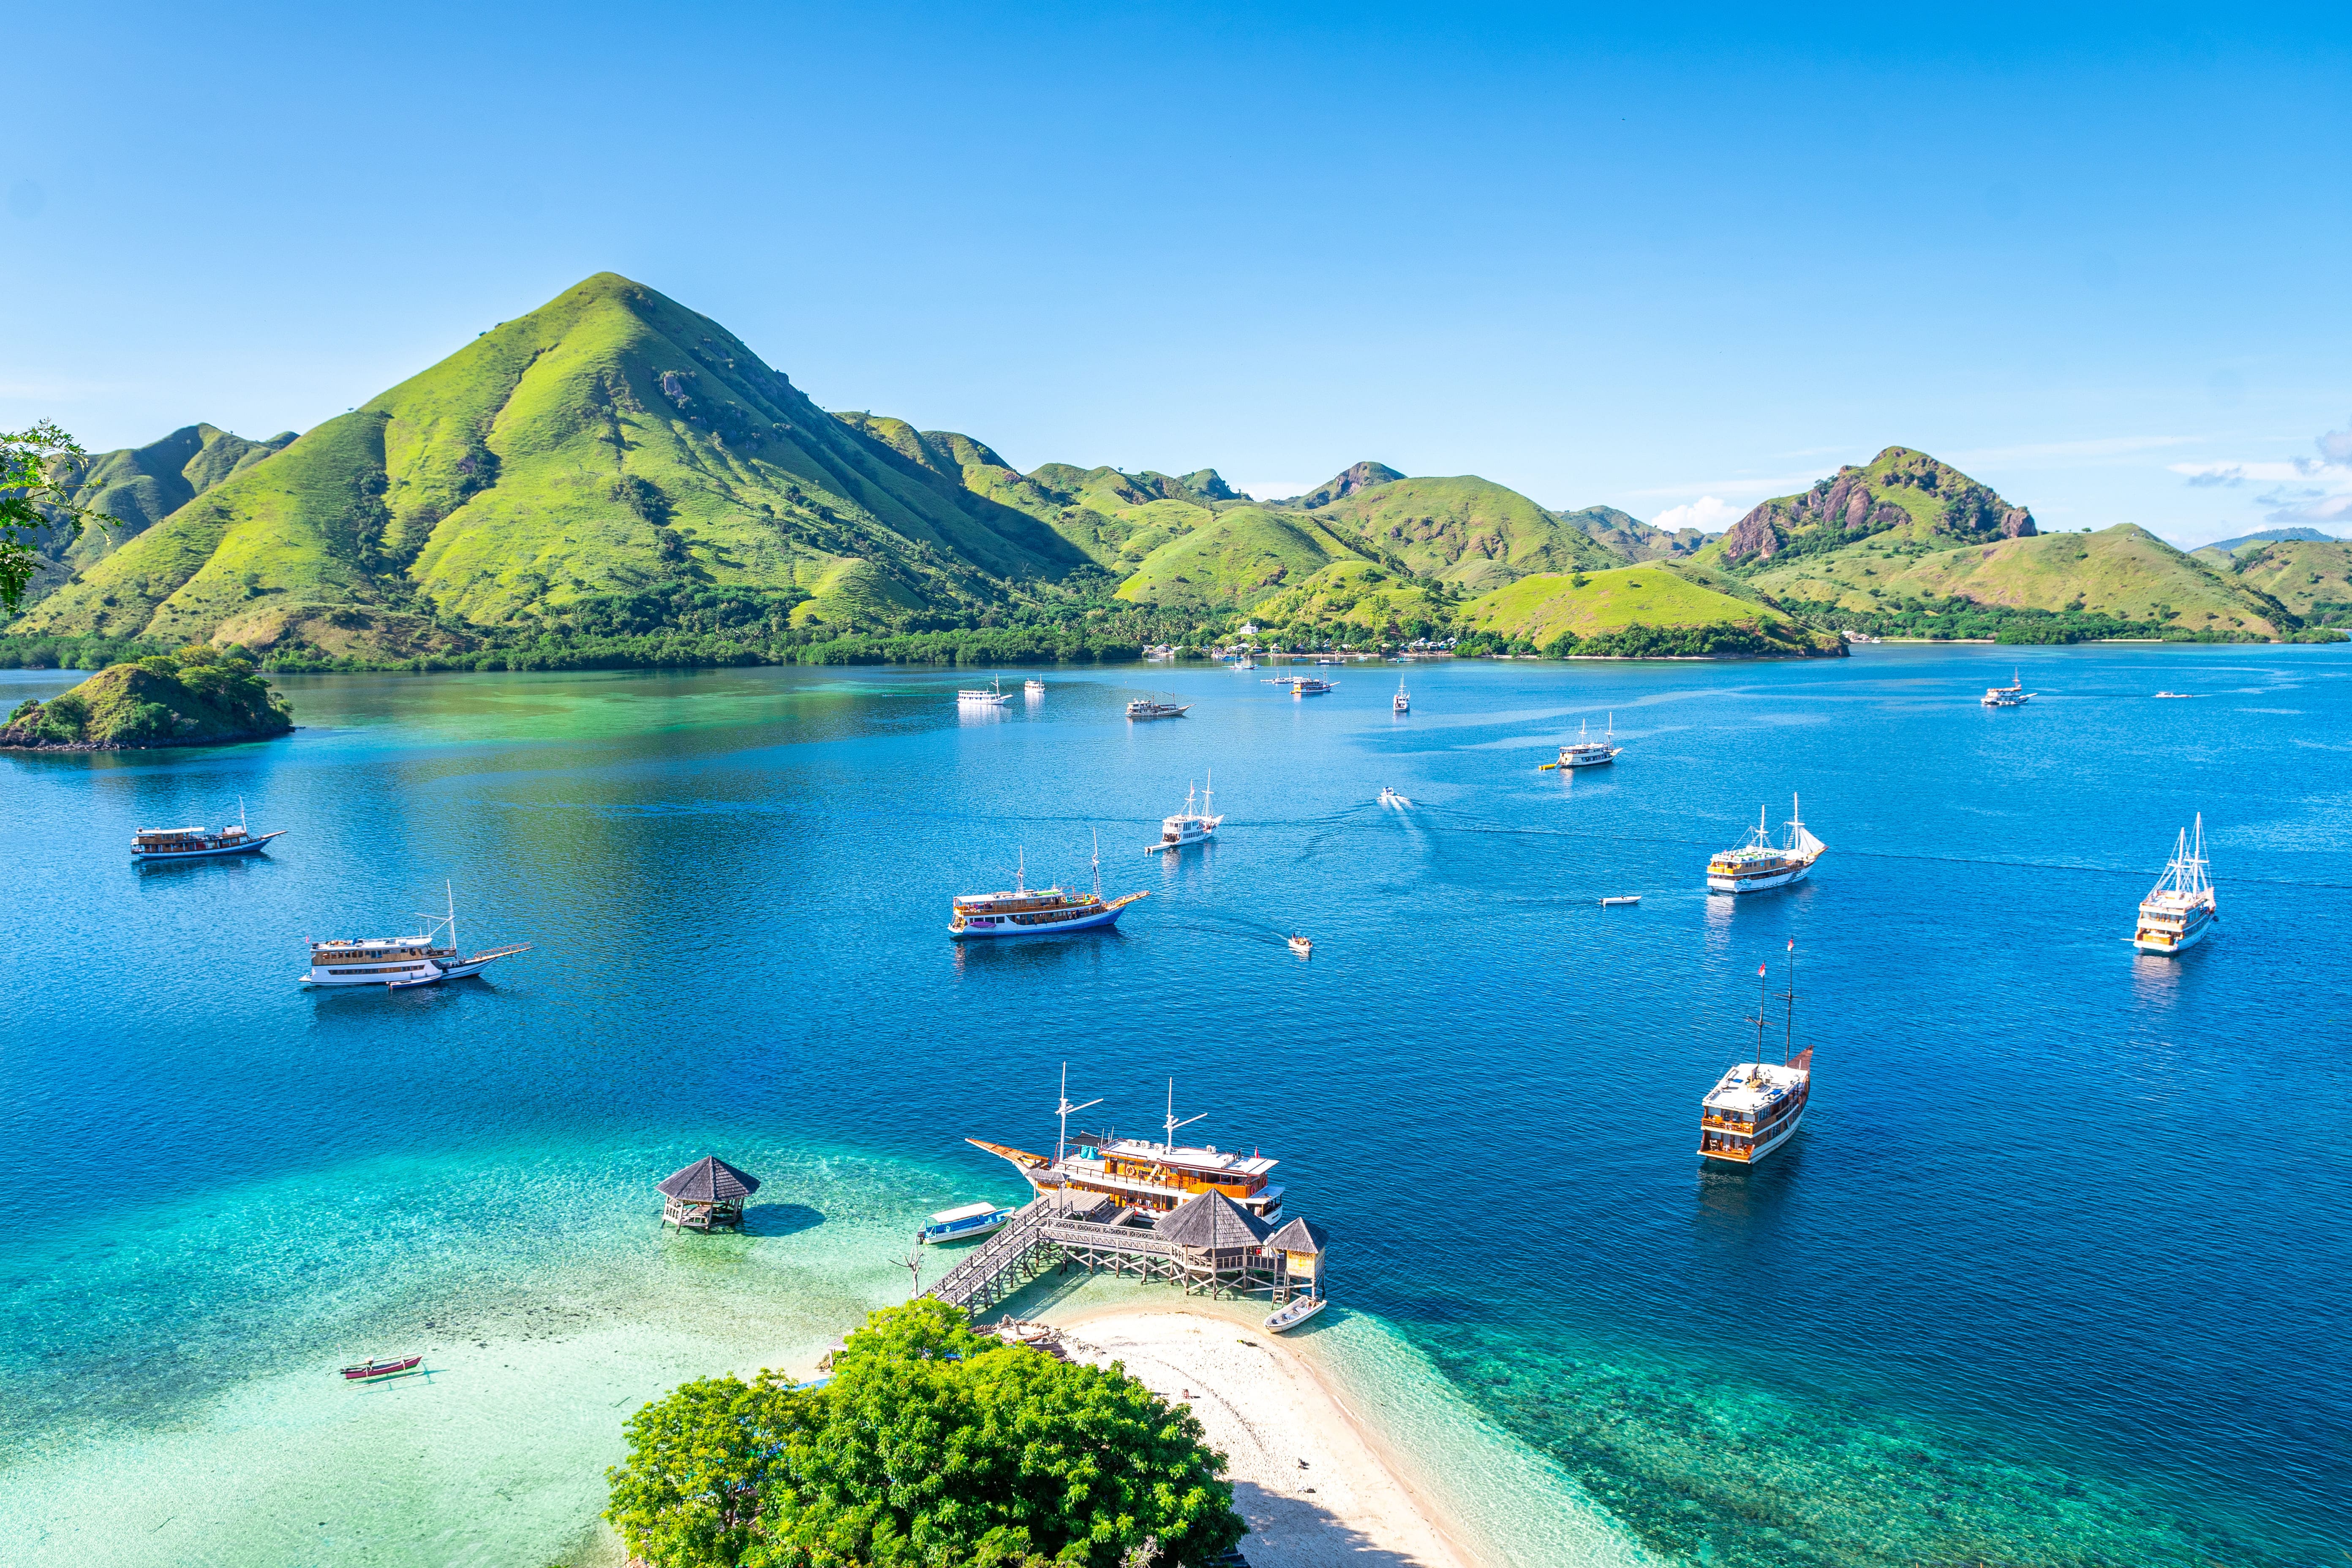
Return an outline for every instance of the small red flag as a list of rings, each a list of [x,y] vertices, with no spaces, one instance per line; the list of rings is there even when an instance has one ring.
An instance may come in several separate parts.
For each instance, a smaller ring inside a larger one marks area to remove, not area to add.
[[[1793,952],[1793,937],[1788,942],[1788,951]]]
[[[1763,963],[1759,963],[1759,977],[1766,975],[1768,966]]]

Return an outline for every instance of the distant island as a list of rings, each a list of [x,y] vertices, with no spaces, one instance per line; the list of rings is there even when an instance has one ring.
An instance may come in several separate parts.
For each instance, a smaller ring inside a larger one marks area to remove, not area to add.
[[[1756,508],[1723,535],[1664,531],[1608,506],[1558,511],[1478,476],[1416,477],[1367,459],[1298,498],[1262,502],[1234,492],[1212,468],[1176,475],[1049,462],[1024,475],[980,440],[867,412],[827,413],[720,325],[626,278],[601,272],[347,414],[305,433],[251,442],[204,423],[91,461],[74,493],[122,524],[56,540],[24,614],[0,637],[0,664],[88,662],[194,644],[247,650],[267,669],[909,661],[974,662],[1133,658],[1147,644],[1203,648],[1255,625],[1261,645],[1585,657],[1810,657],[1843,653],[1845,633],[2052,643],[2109,636],[2222,641],[2337,639],[2352,608],[2335,595],[2352,544],[2300,540],[2274,571],[2213,549],[2189,555],[2127,523],[2093,534],[2042,534],[2029,510],[1928,455],[1898,446]]]
[[[270,738],[293,729],[290,709],[246,659],[199,644],[173,655],[158,655],[110,666],[58,697],[19,703],[0,731],[0,749],[97,751],[211,744]]]

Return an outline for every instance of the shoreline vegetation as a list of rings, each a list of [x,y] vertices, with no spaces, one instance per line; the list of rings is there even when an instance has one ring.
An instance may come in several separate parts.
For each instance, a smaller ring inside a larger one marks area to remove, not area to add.
[[[0,749],[77,751],[126,750],[213,744],[274,738],[294,729],[290,708],[244,657],[202,645],[110,664],[77,686],[47,700],[19,702],[0,729]]]

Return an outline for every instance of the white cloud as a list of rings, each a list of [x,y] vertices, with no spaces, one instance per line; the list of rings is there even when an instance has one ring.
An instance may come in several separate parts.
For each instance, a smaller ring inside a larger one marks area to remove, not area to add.
[[[2190,486],[2234,485],[2246,480],[2263,482],[2287,482],[2339,477],[2352,479],[2352,467],[2313,459],[2297,458],[2273,462],[2200,463],[2176,463],[2168,466],[2169,471],[2185,476]]]
[[[1715,496],[1707,495],[1694,501],[1666,509],[1650,519],[1654,526],[1669,531],[1689,527],[1710,532],[1727,529],[1743,514],[1746,509]]]
[[[1288,481],[1231,481],[1234,489],[1258,501],[1294,498],[1316,489],[1322,480]]]

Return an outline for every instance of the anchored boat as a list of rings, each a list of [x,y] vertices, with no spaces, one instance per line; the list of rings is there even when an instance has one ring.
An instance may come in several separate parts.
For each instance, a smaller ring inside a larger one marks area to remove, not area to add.
[[[1002,705],[1009,701],[1011,694],[1003,692],[1000,679],[996,679],[991,689],[959,689],[957,696],[960,704]]]
[[[1563,769],[1611,764],[1622,749],[1613,744],[1613,711],[1609,716],[1609,729],[1603,742],[1591,742],[1589,737],[1589,721],[1580,721],[1579,742],[1560,747],[1557,766]]]
[[[1410,710],[1410,700],[1402,677],[1399,688],[1392,700],[1392,712],[1399,714],[1408,713]]]
[[[1100,895],[1098,843],[1094,860],[1096,889],[1090,893],[1067,890],[1057,886],[1040,890],[1025,889],[1025,855],[1018,864],[1015,890],[959,897],[953,899],[949,933],[956,940],[1055,935],[1113,925],[1127,906],[1149,895],[1141,890],[1106,902]]]
[[[2013,683],[2009,688],[1989,687],[1980,700],[1981,705],[1993,708],[2008,708],[2024,706],[2032,695],[2021,688],[2021,670],[2013,670]]]
[[[1189,705],[1176,705],[1150,700],[1139,700],[1129,702],[1125,714],[1130,720],[1150,720],[1183,716],[1188,710]]]
[[[310,942],[311,967],[299,982],[306,985],[383,985],[390,989],[406,989],[478,974],[492,962],[528,951],[531,944],[516,944],[467,956],[459,952],[452,890],[446,917],[421,934],[392,938],[342,939]]]
[[[1162,839],[1146,847],[1148,853],[1160,853],[1209,841],[1223,820],[1222,815],[1208,815],[1213,794],[1213,773],[1207,791],[1203,791],[1201,812],[1193,811],[1194,791],[1189,786],[1184,810],[1163,819]]]
[[[2200,812],[2191,830],[2184,830],[2177,841],[2175,852],[2160,879],[2140,905],[2133,943],[2137,952],[2175,954],[2200,942],[2218,917],[2217,896],[2210,879],[2203,844]]]
[[[1767,1019],[1765,985],[1768,965],[1759,963],[1759,1000],[1758,1015],[1749,1021],[1757,1025],[1757,1060],[1734,1065],[1703,1101],[1699,1153],[1706,1159],[1751,1165],[1787,1141],[1799,1128],[1809,1099],[1811,1048],[1793,1053],[1793,943],[1790,940],[1788,959],[1790,984],[1783,996],[1787,1005],[1783,1064],[1763,1061],[1762,1039]]]
[[[973,1239],[1003,1228],[1013,1216],[1014,1211],[991,1203],[977,1203],[934,1213],[918,1236],[922,1244],[936,1245]]]
[[[1295,676],[1265,680],[1265,684],[1289,687],[1295,698],[1324,694],[1333,689],[1335,683],[1311,677]]]
[[[341,1369],[341,1374],[347,1381],[360,1382],[390,1376],[410,1371],[420,1364],[423,1357],[419,1354],[400,1358],[374,1360]]]
[[[1760,807],[1759,824],[1744,846],[1715,855],[1706,868],[1709,891],[1741,893],[1782,887],[1804,879],[1827,847],[1803,826],[1798,809],[1798,797],[1792,795],[1792,815],[1784,843],[1775,846],[1769,838]]]
[[[271,839],[284,835],[284,829],[254,836],[246,826],[244,804],[241,797],[239,820],[215,832],[201,826],[160,829],[140,828],[135,831],[131,850],[133,861],[158,861],[244,854],[260,852]]]
[[[1260,1220],[1271,1220],[1280,1209],[1284,1189],[1266,1179],[1278,1161],[1255,1152],[1247,1157],[1211,1146],[1192,1147],[1173,1144],[1173,1132],[1207,1114],[1178,1121],[1173,1112],[1171,1079],[1162,1142],[1118,1137],[1113,1131],[1081,1135],[1074,1146],[1066,1125],[1070,1115],[1102,1103],[1100,1100],[1074,1105],[1066,1100],[1066,1067],[1057,1109],[1060,1128],[1052,1158],[970,1137],[965,1142],[1010,1162],[1039,1194],[1062,1191],[1111,1197],[1124,1207],[1151,1215],[1166,1212],[1200,1192],[1219,1191]]]

